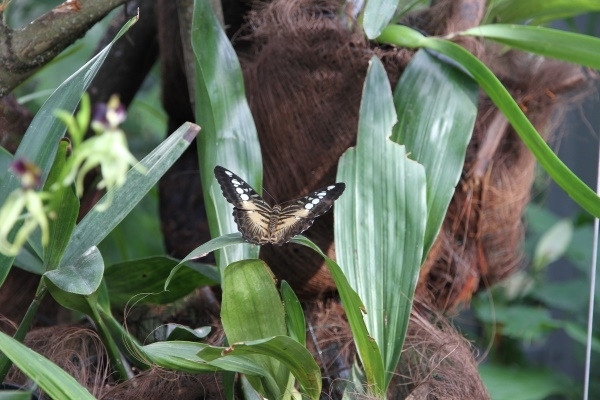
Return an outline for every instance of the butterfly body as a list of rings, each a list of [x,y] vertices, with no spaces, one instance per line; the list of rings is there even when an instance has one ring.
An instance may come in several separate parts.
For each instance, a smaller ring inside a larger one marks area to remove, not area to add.
[[[338,183],[325,187],[297,200],[286,206],[278,205],[271,207],[257,192],[238,176],[223,167],[217,166],[214,171],[215,176],[221,187],[225,197],[234,207],[233,213],[234,219],[244,239],[251,243],[261,245],[268,243],[282,245],[311,226],[315,218],[323,214],[329,210],[334,202],[343,192],[345,188],[345,183]]]

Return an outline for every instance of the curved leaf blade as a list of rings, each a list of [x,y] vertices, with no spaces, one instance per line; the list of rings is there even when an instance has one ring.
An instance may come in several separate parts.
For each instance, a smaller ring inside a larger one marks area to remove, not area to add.
[[[182,154],[196,136],[200,128],[196,125],[191,123],[185,123],[149,154],[139,162],[146,170],[145,174],[140,173],[135,167],[129,170],[127,174],[127,180],[123,186],[112,189],[113,195],[111,206],[103,211],[98,211],[95,206],[79,223],[75,228],[64,254],[61,265],[67,264],[91,247],[99,244],[123,219],[158,181]],[[109,194],[106,194],[97,204],[103,204]]]
[[[594,68],[600,70],[600,38],[548,28],[520,25],[495,24],[476,27],[460,33],[464,36],[474,36],[486,38],[513,48]]]
[[[287,336],[275,336],[275,337],[258,340],[236,343],[228,348],[223,348],[207,347],[198,354],[199,357],[209,362],[215,359],[243,355],[254,355],[258,354],[275,358],[286,366],[298,380],[301,386],[312,399],[319,399],[322,384],[321,379],[320,368],[308,350],[302,345],[295,340]]]
[[[35,352],[2,332],[0,332],[0,351],[7,357],[26,375],[35,382],[50,396],[57,399],[71,399],[94,400],[95,398],[89,391],[82,386],[71,376],[62,369],[40,354]]]
[[[503,113],[540,164],[555,182],[576,202],[588,212],[596,217],[600,217],[600,197],[579,178],[561,161],[538,133],[505,88],[498,79],[484,64],[463,48],[451,42],[435,38],[427,38],[412,29],[401,26],[388,26],[382,33],[378,39],[379,41],[412,48],[417,47],[425,47],[435,50],[452,58],[464,67]]]
[[[297,235],[291,242],[309,247],[323,257],[333,278],[349,322],[353,337],[365,374],[368,384],[375,389],[384,387],[384,381],[385,377],[383,361],[379,348],[375,340],[370,336],[363,318],[363,312],[365,308],[360,298],[357,293],[350,285],[340,266],[333,260],[328,257],[311,241],[302,235]]]
[[[96,291],[100,285],[104,271],[104,262],[98,248],[94,246],[90,248],[71,264],[62,266],[59,268],[45,273],[44,277],[50,281],[58,288],[66,293],[85,296],[90,295]]]

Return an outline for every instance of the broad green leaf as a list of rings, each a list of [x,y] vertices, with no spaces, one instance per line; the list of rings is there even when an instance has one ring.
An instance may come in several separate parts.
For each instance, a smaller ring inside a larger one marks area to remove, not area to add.
[[[477,110],[478,87],[472,79],[455,67],[439,60],[423,50],[417,52],[403,73],[394,91],[394,103],[399,122],[394,126],[392,140],[405,146],[410,158],[415,160],[424,166],[427,178],[427,223],[423,256],[424,260],[439,231],[446,214],[447,209],[461,176],[467,147],[474,127]]]
[[[275,336],[275,337],[232,344],[229,348],[223,348],[207,347],[199,352],[198,356],[203,359],[209,362],[222,357],[225,358],[233,356],[258,354],[268,356],[278,360],[287,366],[287,367],[298,380],[301,386],[311,399],[318,399],[321,391],[321,376],[319,367],[308,350],[302,345],[295,340],[287,336]]]
[[[346,277],[337,263],[328,257],[311,241],[304,236],[298,235],[291,242],[309,247],[323,257],[335,283],[339,295],[343,305],[351,329],[354,342],[357,349],[368,384],[375,391],[379,390],[379,394],[382,395],[383,390],[378,388],[384,388],[385,373],[382,357],[376,342],[369,334],[363,318],[364,306],[356,291],[351,287]]]
[[[493,0],[488,2],[486,13],[484,20],[486,24],[497,22],[505,23],[518,22],[533,20],[532,23],[537,24],[570,17],[595,11],[600,11],[600,3],[596,0],[529,0],[525,1],[519,0]]]
[[[184,264],[194,259],[203,257],[209,253],[227,246],[243,244],[248,244],[242,237],[240,233],[236,233],[225,235],[214,238],[198,247],[191,252],[178,264],[173,268],[164,285],[165,290],[168,288],[173,277]]]
[[[198,287],[217,284],[214,280],[202,275],[192,268],[183,268],[176,276],[168,291],[164,291],[164,283],[171,271],[180,261],[166,256],[157,256],[118,263],[106,268],[104,276],[113,305],[124,305],[132,300],[137,304],[167,304],[182,298]],[[215,267],[206,266],[206,271],[210,268],[214,271],[213,277],[218,279],[218,273]]]
[[[368,39],[373,39],[380,35],[381,31],[389,24],[395,13],[399,2],[399,0],[368,0],[366,3],[363,16],[363,28]]]
[[[495,324],[499,326],[499,334],[521,340],[529,341],[534,340],[538,340],[545,336],[548,332],[553,331],[561,327],[561,322],[552,318],[548,309],[539,307],[529,306],[514,305],[509,307],[505,307],[495,306],[494,313],[490,313],[488,309],[482,307],[477,309],[477,315],[480,320],[491,324]]]
[[[74,190],[71,186],[65,187],[63,186],[54,192],[50,206],[54,213],[54,217],[50,219],[50,241],[44,253],[44,260],[45,270],[52,270],[57,268],[76,224],[79,211],[79,200]],[[66,164],[68,151],[69,142],[62,139],[55,160],[49,175],[46,187],[48,188],[52,185],[59,179]],[[36,240],[32,243],[41,245],[41,241]]]
[[[571,197],[583,208],[595,217],[600,217],[600,198],[559,159],[545,142],[498,79],[484,64],[463,48],[449,41],[425,36],[409,28],[402,26],[388,26],[378,38],[378,41],[411,48],[418,47],[427,47],[449,56],[463,66],[472,76],[495,104],[503,113],[540,164],[553,180]]]
[[[385,391],[397,366],[407,327],[415,289],[421,263],[427,214],[425,172],[423,166],[409,159],[406,154],[405,148],[389,140],[396,119],[391,90],[387,76],[381,63],[375,56],[371,60],[364,87],[359,117],[357,145],[344,153],[339,162],[337,180],[347,184],[346,193],[336,202],[334,223],[336,242],[336,257],[350,284],[357,292],[366,307],[365,323],[370,334],[376,341],[382,354],[386,373],[384,386],[378,389]]]
[[[260,194],[262,185],[262,159],[256,129],[245,97],[244,86],[240,65],[234,50],[213,12],[209,1],[195,0],[194,5],[192,32],[192,45],[195,57],[195,113],[197,122],[203,127],[203,133],[198,141],[198,152],[205,203],[211,234],[214,237],[238,231],[231,214],[231,207],[224,198],[220,187],[214,177],[213,170],[216,165],[220,165],[243,177]],[[259,248],[245,245],[229,248],[216,254],[222,274],[224,267],[236,260],[251,258],[257,258]]]
[[[173,164],[190,144],[200,130],[196,124],[185,123],[140,162],[146,169],[146,173],[142,174],[134,167],[127,174],[127,181],[123,186],[113,189],[113,199],[111,205],[107,210],[99,212],[95,206],[80,222],[74,230],[70,241],[65,251],[61,264],[65,265],[71,262],[89,248],[96,245],[105,238],[134,207],[141,199],[158,181]],[[107,193],[97,204],[103,204],[106,199]]]
[[[104,271],[104,263],[101,255],[99,251],[96,247],[91,247],[71,264],[63,265],[59,268],[49,271],[44,274],[45,278],[53,283],[56,287],[65,292],[73,294],[86,296],[95,292],[100,285]]]
[[[43,262],[37,254],[26,245],[21,249],[19,253],[16,257],[14,261],[15,266],[17,266],[22,269],[40,275],[44,273],[45,269],[43,265]]]
[[[460,33],[461,35],[482,37],[505,45],[517,49],[590,67],[596,69],[600,69],[600,38],[548,28],[519,25],[511,25],[495,24],[476,27]]]
[[[221,320],[229,343],[235,343],[255,340],[282,335],[287,335],[284,308],[276,286],[274,276],[263,261],[253,259],[235,262],[226,267],[223,275],[222,288]],[[289,370],[278,361],[266,356],[256,355],[251,357],[268,372],[269,378],[261,382],[267,396],[279,398],[285,392],[289,377]],[[253,384],[256,390],[260,389]]]
[[[483,381],[492,399],[497,400],[542,400],[547,398],[552,395],[565,395],[569,398],[574,398],[576,385],[564,377],[557,374],[551,371],[534,368],[530,368],[514,366],[508,366],[490,365],[486,364],[479,367],[479,371]]]
[[[304,346],[306,346],[306,325],[303,310],[301,304],[290,285],[285,281],[281,281],[281,293],[283,300],[285,309],[286,325],[288,329],[289,336],[290,336]]]
[[[114,43],[138,20],[136,16],[127,22],[111,42],[93,58],[56,89],[40,109],[29,126],[15,154],[14,159],[23,158],[37,165],[43,171],[42,184],[46,180],[55,156],[60,140],[64,135],[66,129],[64,125],[55,115],[55,110],[61,109],[73,113],[83,93],[92,81],[108,54]],[[20,185],[18,177],[6,170],[0,170],[0,205],[4,203],[11,192]],[[14,258],[0,254],[0,286],[4,281],[13,262]],[[80,254],[92,245],[83,248]]]
[[[37,383],[44,392],[54,399],[69,399],[94,400],[95,398],[71,376],[55,364],[40,354],[35,352],[2,332],[0,332],[0,351],[13,362],[15,366],[21,370],[27,377]]]

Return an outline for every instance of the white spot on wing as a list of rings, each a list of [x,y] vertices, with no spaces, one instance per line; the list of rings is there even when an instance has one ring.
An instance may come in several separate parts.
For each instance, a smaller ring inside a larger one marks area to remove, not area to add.
[[[244,190],[240,188],[236,188],[236,192],[239,194],[245,193],[244,192]]]
[[[328,186],[327,189],[327,190],[331,190],[335,188],[335,185],[330,185],[332,186]]]
[[[246,194],[241,194],[240,197],[243,201],[247,201],[249,200],[249,196]]]
[[[312,202],[312,204],[316,204],[315,205],[319,203],[320,201],[320,199],[313,199]]]
[[[234,175],[229,171],[226,170],[225,173],[227,175],[230,177]]]
[[[304,207],[306,208],[304,209],[310,210],[315,206],[311,203],[307,203]]]

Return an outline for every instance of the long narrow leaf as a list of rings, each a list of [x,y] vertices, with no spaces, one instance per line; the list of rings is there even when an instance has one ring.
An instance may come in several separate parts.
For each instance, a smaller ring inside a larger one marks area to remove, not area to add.
[[[314,243],[304,236],[298,235],[291,242],[309,247],[318,253],[324,259],[333,278],[345,311],[352,333],[353,339],[359,355],[368,385],[376,392],[382,395],[384,386],[385,376],[382,356],[375,340],[369,336],[363,317],[363,312],[365,308],[360,298],[354,289],[350,285],[340,266],[334,261],[325,255]]]
[[[486,12],[485,23],[501,22],[505,23],[529,21],[533,24],[538,24],[558,19],[562,19],[600,10],[600,3],[596,0],[529,0],[525,1],[521,0],[493,0],[488,2],[488,6]]]
[[[145,174],[140,173],[136,168],[132,168],[127,174],[127,181],[123,186],[113,190],[113,198],[111,206],[107,210],[100,212],[94,207],[75,228],[60,265],[66,265],[91,247],[96,245],[112,231],[158,181],[173,164],[190,144],[199,131],[199,127],[195,124],[185,123],[139,163],[147,169]],[[102,204],[105,200],[106,195],[97,204]]]
[[[495,24],[472,28],[460,33],[465,36],[477,36],[498,42],[513,48],[594,68],[600,70],[600,38],[542,27],[519,25],[511,25]]]
[[[367,312],[365,318],[370,334],[376,341],[382,353],[386,373],[384,391],[387,387],[399,360],[421,263],[427,214],[425,172],[423,166],[407,158],[405,148],[389,140],[396,119],[391,90],[387,76],[381,63],[377,58],[373,58],[367,73],[360,110],[357,147],[346,151],[338,165],[338,180],[346,183],[348,192],[338,200],[335,210],[336,257],[349,281],[365,304]]]
[[[23,345],[0,331],[0,351],[5,355],[27,376],[34,381],[51,397],[55,399],[71,399],[94,400],[95,398],[71,376],[59,367],[46,358]]]
[[[600,198],[559,159],[538,133],[506,89],[497,78],[484,64],[463,48],[451,42],[435,38],[428,38],[409,28],[401,26],[388,26],[378,39],[379,41],[412,48],[417,47],[427,47],[445,54],[460,63],[473,77],[490,98],[504,114],[529,149],[543,168],[558,185],[584,209],[596,217],[600,217]]]
[[[213,175],[213,170],[216,165],[221,165],[244,177],[247,182],[260,193],[262,185],[262,159],[256,129],[245,97],[244,86],[240,65],[232,46],[222,29],[208,1],[196,0],[194,6],[192,33],[192,45],[195,57],[195,79],[196,119],[203,128],[203,134],[198,141],[198,150],[204,198],[212,236],[214,237],[238,231],[231,215],[231,208],[222,195],[221,190]],[[241,259],[258,258],[258,247],[236,246],[227,249],[217,254],[221,270],[232,262]]]

